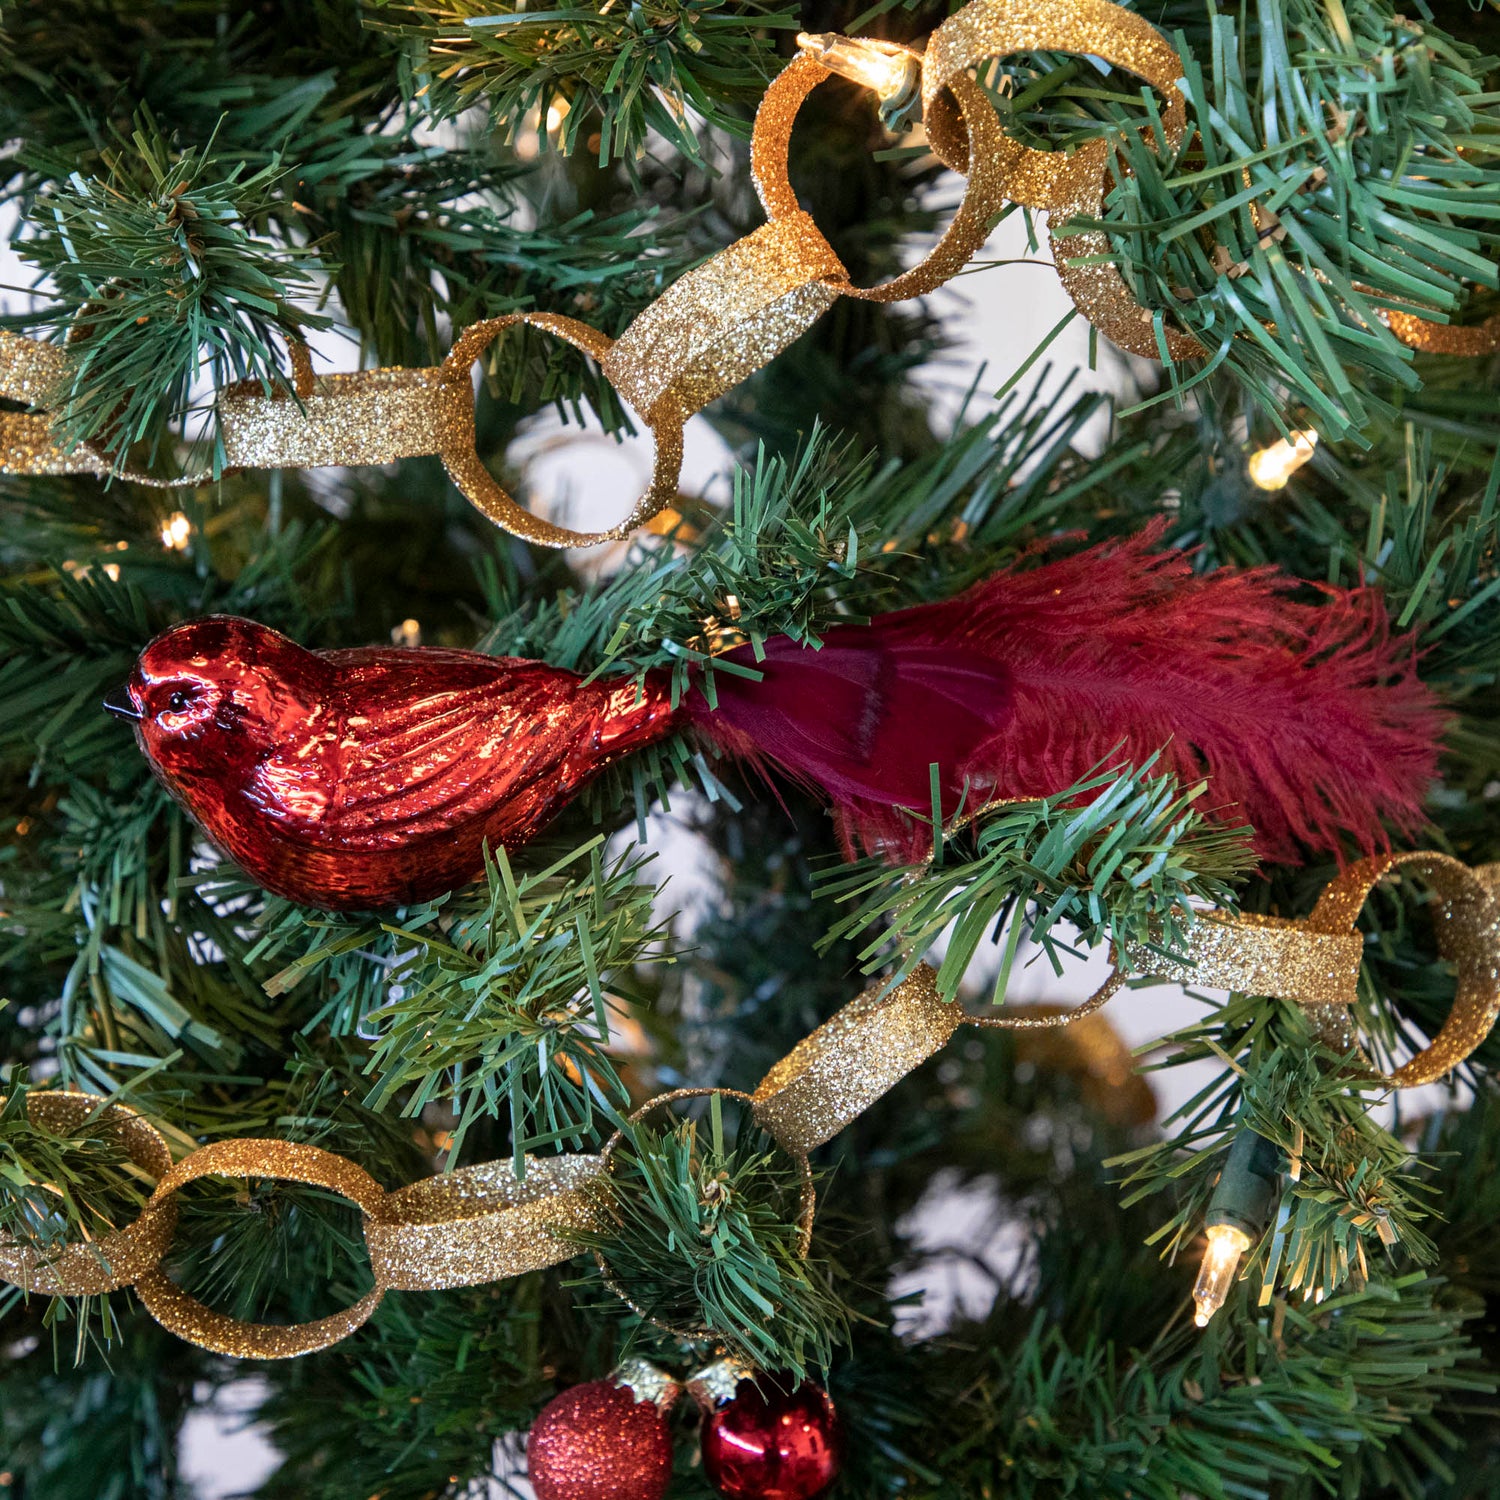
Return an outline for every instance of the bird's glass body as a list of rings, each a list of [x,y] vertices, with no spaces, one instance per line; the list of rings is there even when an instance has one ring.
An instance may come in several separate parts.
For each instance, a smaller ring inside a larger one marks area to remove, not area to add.
[[[574,673],[540,663],[462,651],[372,648],[317,653],[249,620],[213,617],[182,625],[157,638],[142,656],[128,688],[139,740],[158,775],[219,848],[268,890],[305,904],[334,909],[370,909],[418,902],[456,888],[481,873],[484,848],[515,847],[527,840],[610,761],[667,734],[673,714],[664,691],[651,682],[588,683]]]

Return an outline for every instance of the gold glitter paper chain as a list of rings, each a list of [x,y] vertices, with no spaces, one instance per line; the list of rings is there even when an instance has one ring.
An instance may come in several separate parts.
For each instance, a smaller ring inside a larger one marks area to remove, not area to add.
[[[127,1158],[156,1184],[136,1222],[87,1242],[43,1249],[0,1240],[0,1280],[46,1295],[92,1295],[134,1285],[150,1314],[173,1333],[214,1352],[243,1357],[285,1358],[328,1347],[361,1326],[390,1289],[443,1289],[494,1281],[560,1263],[577,1255],[576,1231],[599,1227],[612,1158],[624,1135],[618,1132],[599,1153],[530,1158],[520,1179],[506,1160],[462,1168],[386,1192],[356,1163],[311,1145],[272,1139],[230,1139],[203,1146],[174,1165],[164,1137],[130,1107],[78,1092],[30,1093],[26,1103],[32,1123],[64,1136],[96,1118],[110,1127]],[[1380,880],[1397,872],[1419,877],[1433,890],[1437,950],[1458,969],[1453,1010],[1432,1044],[1382,1080],[1398,1089],[1433,1081],[1473,1054],[1500,1016],[1500,864],[1472,869],[1443,854],[1411,852],[1364,860],[1328,884],[1310,916],[1296,920],[1213,913],[1198,915],[1180,961],[1128,944],[1122,962],[1135,974],[1294,1000],[1309,1009],[1328,1045],[1345,1054],[1355,1047],[1352,1019],[1363,941],[1354,924],[1366,898]],[[350,1308],[306,1325],[248,1324],[206,1308],[159,1269],[176,1230],[176,1192],[191,1181],[210,1175],[299,1181],[338,1193],[360,1208],[375,1285]],[[1125,980],[1121,964],[1086,1004],[1058,1015],[1022,1011],[972,1015],[940,996],[933,970],[922,964],[900,984],[877,980],[773,1066],[753,1093],[687,1088],[648,1101],[631,1116],[633,1122],[686,1098],[716,1094],[748,1104],[756,1121],[796,1162],[802,1181],[802,1253],[810,1246],[815,1201],[807,1153],[829,1141],[967,1025],[1018,1028],[1064,1025],[1098,1008]],[[600,1258],[607,1284],[632,1307],[631,1294]],[[684,1339],[703,1336],[703,1329],[672,1328]]]
[[[681,278],[615,339],[564,315],[516,312],[465,329],[442,365],[314,376],[305,346],[292,346],[292,388],[267,392],[257,381],[241,382],[217,394],[224,462],[230,470],[386,463],[404,457],[437,455],[464,496],[496,525],[539,546],[582,547],[624,538],[667,506],[678,491],[685,420],[775,357],[843,296],[886,302],[925,295],[955,276],[977,252],[1006,202],[1049,212],[1057,274],[1082,314],[1121,349],[1150,358],[1191,359],[1206,353],[1192,336],[1134,298],[1102,230],[1059,233],[1059,225],[1102,215],[1113,150],[1102,137],[1069,152],[1032,149],[1010,139],[970,69],[996,57],[1041,50],[1099,58],[1140,78],[1162,96],[1161,137],[1175,151],[1187,132],[1181,57],[1150,23],[1109,0],[972,0],[933,31],[923,52],[885,42],[826,36],[799,38],[804,49],[770,85],[755,116],[751,169],[768,223]],[[578,533],[531,514],[498,484],[475,452],[471,365],[502,332],[523,324],[548,332],[590,356],[654,438],[656,453],[650,483],[623,520],[604,531]],[[920,264],[879,287],[859,288],[797,200],[786,171],[793,127],[802,99],[836,71],[874,90],[890,105],[919,97],[930,146],[939,159],[966,179],[961,205],[948,229]],[[0,413],[0,473],[115,475],[158,487],[201,485],[215,476],[206,472],[163,480],[85,443],[67,449],[54,439],[47,413],[65,405],[73,374],[67,348],[0,332],[0,395],[32,409]],[[1394,334],[1417,349],[1458,355],[1500,349],[1500,317],[1475,328],[1456,328],[1393,311],[1387,318]]]

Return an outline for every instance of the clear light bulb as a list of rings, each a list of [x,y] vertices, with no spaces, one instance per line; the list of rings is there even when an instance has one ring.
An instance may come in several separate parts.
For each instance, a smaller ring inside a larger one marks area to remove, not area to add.
[[[1254,485],[1266,491],[1275,491],[1285,486],[1295,472],[1310,460],[1318,444],[1318,434],[1314,429],[1294,431],[1290,441],[1281,439],[1251,455],[1247,465],[1249,478]]]
[[[170,550],[186,550],[191,537],[191,524],[187,516],[182,511],[177,511],[161,527],[160,538],[164,547]]]
[[[1236,1275],[1241,1257],[1250,1248],[1251,1240],[1242,1230],[1228,1224],[1210,1226],[1207,1231],[1207,1246],[1192,1295],[1197,1306],[1194,1323],[1200,1328],[1205,1327],[1213,1316],[1223,1305]]]
[[[891,104],[915,89],[919,74],[916,59],[909,54],[888,52],[866,42],[832,33],[811,34],[800,33],[797,39],[798,47],[811,54],[825,68],[874,91],[883,103]]]

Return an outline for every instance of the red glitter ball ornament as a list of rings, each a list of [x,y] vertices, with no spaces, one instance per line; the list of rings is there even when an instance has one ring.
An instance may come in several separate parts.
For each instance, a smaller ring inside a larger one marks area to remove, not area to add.
[[[787,1376],[760,1376],[758,1384],[750,1378],[739,1379],[730,1398],[712,1399],[713,1382],[700,1377],[691,1384],[705,1411],[701,1441],[705,1474],[723,1496],[735,1500],[814,1500],[830,1487],[839,1474],[843,1450],[842,1428],[830,1397],[811,1380],[794,1387]]]
[[[640,1362],[606,1380],[594,1381],[562,1392],[544,1407],[532,1427],[527,1444],[528,1475],[538,1500],[662,1500],[671,1483],[673,1442],[665,1413],[679,1390],[670,1379]]]

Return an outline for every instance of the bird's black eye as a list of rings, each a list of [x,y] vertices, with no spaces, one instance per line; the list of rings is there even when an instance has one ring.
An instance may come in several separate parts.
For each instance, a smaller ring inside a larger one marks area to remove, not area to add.
[[[167,705],[170,712],[180,713],[187,709],[192,700],[190,695],[182,690],[175,690],[170,694]]]

